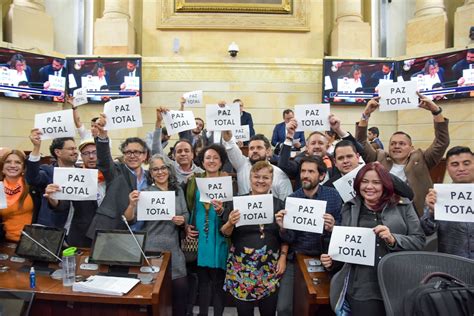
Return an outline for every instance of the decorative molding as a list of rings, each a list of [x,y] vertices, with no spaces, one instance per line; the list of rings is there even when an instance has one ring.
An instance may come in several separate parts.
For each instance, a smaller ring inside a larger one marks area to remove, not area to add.
[[[229,13],[225,14],[221,13],[187,12],[176,12],[175,7],[175,1],[181,2],[185,0],[162,0],[157,2],[157,29],[212,29],[235,30],[255,30],[278,31],[285,31],[306,32],[310,31],[310,0],[293,0],[293,8],[289,14],[248,13]]]
[[[253,3],[241,3],[238,1],[231,1],[231,0],[215,2],[201,1],[175,0],[176,6],[176,12],[206,12],[229,13],[252,13],[275,14],[291,14],[292,4],[293,0],[279,0],[278,3],[270,4],[260,1],[256,1]]]

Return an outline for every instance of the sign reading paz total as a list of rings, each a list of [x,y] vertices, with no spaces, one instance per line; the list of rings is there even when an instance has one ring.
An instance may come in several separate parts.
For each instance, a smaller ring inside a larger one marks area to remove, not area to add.
[[[78,201],[85,200],[97,200],[98,184],[98,169],[74,168],[68,168],[54,167],[53,183],[59,185],[62,190],[53,194],[53,199]]]
[[[457,222],[474,222],[474,209],[473,211],[474,203],[473,204],[474,196],[474,184],[470,183],[464,183],[460,184],[433,184],[437,194],[437,198],[434,211],[434,216],[436,220],[452,221]]]
[[[79,89],[75,89],[73,93],[73,98],[74,96],[73,103],[74,107],[75,107],[88,103],[87,96],[87,89],[85,88],[77,88]]]
[[[416,93],[417,87],[416,82],[412,81],[407,81],[405,82],[386,83],[379,86],[380,103],[380,111],[390,111],[410,109],[418,109],[418,97]]]
[[[250,139],[250,132],[249,125],[241,125],[240,128],[235,129],[233,133],[234,136],[236,141],[243,141],[241,142],[249,141]]]
[[[196,90],[198,91],[193,91],[185,93],[183,96],[185,99],[185,106],[201,106],[203,102],[203,91],[201,90]]]
[[[322,233],[324,228],[324,221],[323,216],[325,213],[327,201],[307,199],[289,197],[286,199],[285,208],[287,213],[284,217],[283,228],[316,233]]]
[[[376,236],[371,228],[339,226],[334,226],[332,233],[328,253],[332,258],[333,260],[370,266],[374,266],[375,256],[375,244]]]
[[[247,225],[269,224],[273,222],[274,211],[273,210],[273,194],[264,194],[262,195],[256,195],[233,197],[233,203],[234,209],[239,210],[240,214],[240,219],[238,223],[237,221],[236,227]]]
[[[112,130],[132,128],[143,127],[140,101],[139,97],[133,97],[131,98],[117,99],[108,102],[104,104],[104,113],[106,116],[107,123],[105,127],[106,130]]]
[[[165,220],[171,220],[175,215],[175,191],[143,191],[139,193],[139,198],[137,206],[137,220],[140,221]]]
[[[211,131],[215,131],[232,130],[236,129],[240,127],[240,105],[236,103],[229,105],[225,105],[223,108],[218,105],[206,105],[206,119],[207,129]]]
[[[233,195],[232,177],[228,176],[224,177],[200,178],[196,178],[196,182],[200,193],[200,202],[209,203],[213,199],[224,201],[232,201]]]
[[[40,130],[42,134],[41,137],[42,140],[49,139],[64,137],[75,137],[75,128],[72,109],[68,109],[70,110],[65,110],[45,113],[37,114],[36,113],[35,118],[34,127]]]
[[[305,105],[295,105],[295,117],[297,121],[298,125],[297,131],[325,131],[330,130],[329,118],[330,112],[330,104],[307,104]]]
[[[350,172],[346,174],[334,182],[333,183],[334,186],[343,200],[345,202],[346,202],[352,199],[356,196],[356,193],[353,187],[355,178],[360,169],[365,165],[359,165],[359,166]]]
[[[194,115],[192,111],[176,111],[172,110],[163,114],[163,119],[169,135],[177,134],[177,133],[196,128],[196,124]]]

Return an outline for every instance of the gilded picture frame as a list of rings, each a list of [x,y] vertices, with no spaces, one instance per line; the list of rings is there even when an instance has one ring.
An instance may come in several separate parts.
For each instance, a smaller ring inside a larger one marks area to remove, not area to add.
[[[291,7],[290,12],[284,14],[264,13],[263,12],[257,13],[244,12],[240,13],[232,13],[228,11],[202,12],[185,12],[177,10],[176,5],[183,2],[185,0],[161,0],[157,2],[157,29],[211,29],[234,30],[258,30],[306,32],[310,31],[310,0],[289,0]],[[218,1],[224,3],[229,3],[232,1]],[[196,0],[193,4],[200,2]],[[217,9],[217,5],[213,8]]]
[[[291,14],[293,0],[202,0],[175,0],[175,6],[176,12],[206,12],[229,13],[252,13],[275,14]]]

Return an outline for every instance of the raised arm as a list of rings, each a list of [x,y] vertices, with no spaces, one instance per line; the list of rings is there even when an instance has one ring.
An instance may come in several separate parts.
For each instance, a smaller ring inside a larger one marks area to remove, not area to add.
[[[234,169],[238,172],[244,167],[247,162],[247,160],[240,149],[236,143],[234,138],[232,136],[232,132],[230,131],[223,131],[222,134],[223,144],[226,150],[228,157],[229,160]]]
[[[118,172],[115,165],[111,154],[109,140],[107,132],[104,128],[106,124],[106,119],[105,114],[101,113],[99,118],[97,122],[98,135],[95,139],[97,154],[97,168],[101,171],[104,176],[106,183],[109,183],[117,176]]]
[[[363,148],[362,157],[366,163],[376,161],[377,157],[377,152],[370,144],[367,138],[368,123],[370,116],[379,106],[379,102],[380,96],[372,99],[367,103],[366,107],[363,112],[360,120],[356,126],[356,130],[355,137],[356,141],[361,144]]]
[[[291,119],[289,123],[287,124],[286,129],[286,137],[285,141],[282,145],[278,162],[278,167],[284,172],[291,178],[296,178],[299,172],[299,168],[298,163],[293,160],[290,160],[292,143],[295,133],[297,127],[297,123],[295,119]]]

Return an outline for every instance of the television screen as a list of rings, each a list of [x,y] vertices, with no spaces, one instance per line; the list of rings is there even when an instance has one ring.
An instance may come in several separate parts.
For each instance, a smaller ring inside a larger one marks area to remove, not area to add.
[[[19,51],[5,48],[0,48],[0,95],[11,98],[16,98],[26,100],[38,100],[52,102],[63,102],[65,92],[67,71],[65,65],[65,59]]]
[[[375,93],[379,84],[386,82],[391,82],[395,81],[395,61],[391,60],[356,60],[334,59],[323,59],[323,103],[346,104],[364,104],[364,98],[342,98],[335,95],[339,92],[356,93]]]
[[[474,49],[465,49],[465,50],[449,52],[410,59],[402,60],[397,63],[397,81],[417,81],[417,87],[421,92],[425,90],[443,89],[446,93],[434,94],[433,99],[440,100],[470,97],[472,92],[454,93],[456,89],[474,85]],[[455,88],[448,91],[444,88]]]
[[[90,57],[86,58],[82,57],[67,57],[67,65],[69,70],[68,75],[68,94],[73,96],[74,90],[81,88],[87,88],[88,102],[106,102],[112,99],[136,96],[141,96],[141,58],[134,57],[126,58],[108,58]]]
[[[16,249],[16,254],[21,257],[27,258],[34,261],[51,262],[58,262],[57,258],[33,241],[32,238],[58,257],[61,257],[60,251],[65,237],[66,231],[65,229],[33,225],[25,225],[23,230],[28,236],[22,234],[18,245]]]
[[[142,264],[143,256],[133,237],[128,230],[96,230],[96,234],[93,243],[89,260],[89,262],[101,264],[129,266],[138,266]],[[145,244],[146,232],[134,232],[139,244],[143,248]]]

